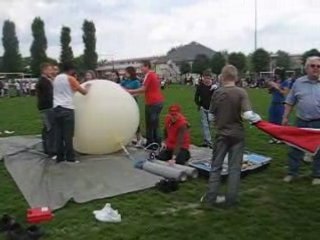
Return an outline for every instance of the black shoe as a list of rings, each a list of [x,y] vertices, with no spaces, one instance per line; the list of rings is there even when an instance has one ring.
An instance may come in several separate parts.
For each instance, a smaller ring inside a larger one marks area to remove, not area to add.
[[[14,223],[7,232],[6,234],[7,240],[32,240],[32,239],[28,237],[26,232],[23,228],[19,223]]]
[[[42,229],[35,225],[31,225],[33,226],[28,227],[26,231],[29,238],[33,240],[37,240],[41,238],[43,235],[44,237],[44,231],[43,233]]]
[[[156,186],[161,192],[168,193],[176,191],[179,189],[179,185],[178,181],[177,181],[174,179],[162,179],[161,181],[156,184]]]
[[[200,147],[207,148],[211,148],[212,150],[212,144],[204,143],[201,145],[200,146]]]
[[[68,160],[63,162],[66,164],[70,164],[70,165],[74,164],[78,164],[81,162],[77,160]]]
[[[15,220],[10,216],[6,214],[4,215],[3,215],[0,221],[0,232],[3,232],[8,231],[15,222]]]

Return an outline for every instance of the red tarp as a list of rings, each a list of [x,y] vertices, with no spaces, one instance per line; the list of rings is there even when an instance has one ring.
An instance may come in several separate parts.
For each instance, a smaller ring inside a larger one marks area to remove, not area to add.
[[[289,145],[310,153],[313,155],[315,155],[319,149],[320,145],[320,129],[311,129],[301,128],[289,126],[282,126],[273,124],[266,121],[260,121],[254,125],[259,129],[277,139]]]

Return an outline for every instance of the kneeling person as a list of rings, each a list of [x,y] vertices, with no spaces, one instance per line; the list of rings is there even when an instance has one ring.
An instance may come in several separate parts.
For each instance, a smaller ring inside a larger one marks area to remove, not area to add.
[[[165,119],[165,147],[159,154],[157,158],[164,161],[169,161],[169,163],[175,163],[183,165],[190,159],[190,151],[189,153],[190,142],[189,125],[185,117],[180,113],[180,107],[176,105],[169,106],[169,113]]]

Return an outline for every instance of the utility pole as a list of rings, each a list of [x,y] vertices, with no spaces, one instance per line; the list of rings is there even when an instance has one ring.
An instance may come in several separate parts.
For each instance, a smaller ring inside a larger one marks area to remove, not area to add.
[[[258,15],[257,6],[257,0],[253,0],[256,2],[254,2],[255,12],[255,22],[254,37],[254,50],[257,50],[257,36],[258,38],[257,33],[257,13]]]

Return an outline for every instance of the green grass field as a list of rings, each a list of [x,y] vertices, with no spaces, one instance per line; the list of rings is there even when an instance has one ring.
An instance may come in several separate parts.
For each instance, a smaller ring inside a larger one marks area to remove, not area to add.
[[[99,200],[84,204],[69,203],[65,208],[56,212],[54,221],[43,225],[49,235],[44,239],[60,239],[71,240],[75,239],[146,240],[158,240],[237,239],[289,239],[315,240],[320,238],[320,188],[311,186],[310,166],[304,165],[302,171],[304,177],[299,181],[289,185],[282,182],[282,178],[286,172],[286,145],[271,145],[267,143],[268,137],[253,127],[247,126],[247,149],[270,156],[274,159],[270,167],[264,171],[256,174],[250,175],[242,180],[240,197],[241,201],[240,206],[234,209],[215,209],[211,211],[203,210],[195,207],[206,188],[206,179],[200,179],[183,184],[178,192],[167,194],[163,194],[154,189],[113,198],[109,199]],[[35,98],[16,98],[14,99],[0,99],[0,131],[5,129],[14,130],[17,135],[39,134],[41,125],[35,105]],[[28,206],[6,170],[2,162],[0,162],[0,214],[9,213],[15,216],[23,222]],[[165,90],[166,104],[181,103],[184,112],[192,126],[191,130],[193,143],[200,144],[202,139],[200,131],[199,116],[193,101],[193,87],[170,86]],[[121,224],[104,224],[96,222],[92,214],[93,210],[101,208],[105,202],[109,202],[122,213],[123,220]],[[249,90],[250,97],[256,111],[266,118],[269,100],[269,95],[263,90]]]

